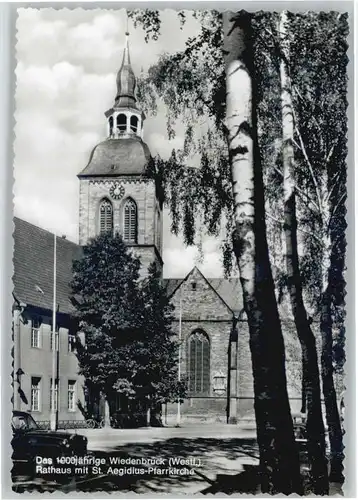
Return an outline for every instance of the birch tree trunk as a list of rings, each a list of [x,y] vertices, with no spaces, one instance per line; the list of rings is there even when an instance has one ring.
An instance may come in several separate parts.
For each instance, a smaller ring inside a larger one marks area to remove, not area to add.
[[[245,309],[248,318],[254,383],[256,425],[262,477],[261,486],[264,493],[302,493],[298,454],[295,442],[286,381],[284,343],[274,290],[274,284],[269,259],[266,231],[264,205],[264,191],[257,133],[256,92],[254,83],[251,23],[251,15],[243,11],[236,14],[228,12],[223,13],[224,31],[224,52],[226,67],[227,101],[227,114],[226,121],[235,211],[236,233],[234,239],[234,249],[240,273]]]
[[[328,480],[327,463],[325,453],[325,432],[322,414],[320,383],[320,378],[315,338],[310,326],[303,299],[302,285],[299,266],[295,190],[294,161],[294,153],[293,144],[294,134],[292,100],[290,81],[288,73],[289,45],[287,34],[287,11],[281,13],[279,31],[280,35],[281,57],[280,67],[283,145],[284,205],[284,225],[286,249],[286,264],[288,279],[288,285],[295,324],[302,351],[303,378],[305,389],[305,395],[307,403],[307,425],[308,452],[311,465],[311,473],[314,493],[318,495],[328,494]]]
[[[331,243],[328,230],[324,243],[324,256],[322,266],[322,287],[323,291],[322,296],[320,326],[322,342],[321,365],[321,373],[326,413],[326,420],[328,428],[330,444],[330,481],[342,483],[344,481],[343,470],[344,449],[343,444],[343,436],[333,376],[333,354],[332,315],[332,300],[334,281],[331,268],[334,255],[332,254]]]

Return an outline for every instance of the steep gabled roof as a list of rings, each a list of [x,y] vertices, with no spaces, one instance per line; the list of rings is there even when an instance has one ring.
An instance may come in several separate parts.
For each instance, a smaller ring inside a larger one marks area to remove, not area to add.
[[[215,292],[231,311],[238,313],[243,309],[243,304],[241,284],[239,278],[231,278],[227,279],[221,278],[206,278],[200,270],[195,266],[187,275],[185,278],[179,279],[167,279],[163,280],[169,297],[172,297],[176,291],[184,281],[186,281],[194,271],[196,269]]]
[[[35,307],[52,310],[53,306],[53,272],[54,250],[54,234],[21,219],[14,217],[15,230],[13,235],[14,239],[14,273],[13,280],[15,297],[19,301]],[[72,279],[72,262],[81,256],[81,247],[75,243],[58,236],[57,241],[57,302],[60,313],[71,314],[74,310],[69,300],[70,292],[70,283]]]
[[[231,278],[227,279],[221,278],[210,278],[207,280],[215,290],[223,299],[229,306],[233,312],[237,313],[241,312],[244,306],[243,305],[242,289],[240,279],[238,278]]]

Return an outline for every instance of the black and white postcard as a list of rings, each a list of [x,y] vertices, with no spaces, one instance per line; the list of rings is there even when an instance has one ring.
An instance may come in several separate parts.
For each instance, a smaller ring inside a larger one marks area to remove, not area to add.
[[[18,6],[16,16],[13,140],[13,254],[12,329],[7,332],[12,358],[11,389],[6,440],[11,441],[11,494],[79,493],[103,498],[105,494],[165,496],[235,495],[344,495],[346,477],[347,413],[346,345],[354,331],[347,329],[347,230],[350,174],[348,130],[349,40],[352,23],[346,3],[299,9],[294,4],[266,7],[231,2],[229,10],[212,4],[194,9],[178,1],[172,8],[115,4],[110,7]]]

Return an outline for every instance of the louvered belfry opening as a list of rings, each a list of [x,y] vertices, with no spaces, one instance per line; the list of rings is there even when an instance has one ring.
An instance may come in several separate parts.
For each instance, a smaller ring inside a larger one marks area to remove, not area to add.
[[[189,395],[196,396],[210,396],[210,344],[207,335],[202,331],[195,331],[190,336],[188,340],[188,385]]]
[[[135,202],[131,198],[125,203],[124,212],[124,241],[132,243],[137,243],[137,207]]]
[[[117,116],[117,127],[119,132],[122,133],[126,132],[127,128],[127,118],[125,114],[122,113]]]
[[[109,134],[111,138],[113,134],[113,126],[114,120],[113,122],[113,117],[112,115],[109,119]]]
[[[130,127],[132,132],[137,133],[138,127],[138,121],[139,121],[137,116],[133,115],[132,115],[130,119]]]
[[[113,232],[113,208],[111,202],[106,199],[101,202],[100,207],[100,234],[111,233]]]

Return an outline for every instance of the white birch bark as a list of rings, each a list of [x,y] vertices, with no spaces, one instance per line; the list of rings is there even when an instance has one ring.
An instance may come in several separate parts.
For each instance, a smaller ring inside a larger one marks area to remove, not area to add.
[[[284,200],[286,203],[294,193],[294,152],[293,147],[294,129],[291,84],[287,69],[287,61],[289,57],[289,44],[287,34],[287,11],[282,11],[280,18],[279,30],[280,36],[280,43],[283,56],[280,62],[281,94],[282,124],[283,152]]]
[[[303,292],[299,266],[297,232],[297,224],[295,190],[294,148],[293,150],[294,132],[293,110],[291,84],[289,74],[289,62],[290,52],[287,28],[288,20],[287,11],[282,11],[280,18],[279,28],[281,55],[280,67],[281,85],[281,104],[282,118],[284,197],[285,209],[286,261],[288,280],[288,285],[291,301],[291,305],[298,337],[301,345],[302,351],[303,381],[305,397],[307,397],[307,424],[308,454],[310,459],[314,493],[321,495],[328,494],[328,477],[325,453],[325,435],[322,415],[321,402],[320,379],[315,338],[309,323],[303,299]]]
[[[252,137],[248,134],[246,124],[251,128],[252,98],[251,80],[247,69],[242,61],[235,60],[229,64],[227,71],[227,124],[229,139],[229,147],[231,151],[231,164],[235,217],[236,226],[245,227],[245,243],[248,247],[241,257],[239,264],[240,268],[240,275],[249,296],[254,293],[255,271],[255,246],[254,223],[254,205],[253,198],[254,194],[253,145]]]
[[[236,234],[234,249],[239,270],[244,299],[244,306],[248,318],[254,383],[256,425],[262,471],[261,478],[261,488],[264,493],[284,493],[301,492],[298,456],[294,441],[293,429],[287,391],[283,337],[278,313],[267,243],[264,207],[264,192],[257,133],[257,121],[253,74],[253,60],[251,18],[249,14],[243,11],[235,14],[226,11],[223,15],[224,25],[224,50],[226,66],[227,94],[226,98],[227,112],[226,122],[233,191]]]

